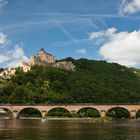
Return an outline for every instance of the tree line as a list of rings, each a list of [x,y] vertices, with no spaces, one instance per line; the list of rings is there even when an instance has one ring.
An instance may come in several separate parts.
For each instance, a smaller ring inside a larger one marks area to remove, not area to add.
[[[70,61],[74,63],[76,67],[75,71],[69,71],[67,70],[48,67],[43,67],[35,66],[31,68],[32,69],[25,74],[21,68],[17,68],[16,74],[10,80],[0,81],[0,103],[29,103],[33,104],[38,103],[93,103],[140,103],[140,78],[137,74],[133,72],[133,69],[128,68],[124,66],[119,65],[115,63],[108,63],[105,61],[98,61],[83,59],[75,60],[72,58],[66,58],[65,61]]]

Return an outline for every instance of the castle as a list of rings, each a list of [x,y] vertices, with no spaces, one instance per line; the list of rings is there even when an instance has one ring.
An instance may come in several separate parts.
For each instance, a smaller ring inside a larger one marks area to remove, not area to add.
[[[39,53],[35,56],[31,56],[30,61],[30,65],[34,65],[45,66],[47,64],[55,63],[56,61],[54,56],[48,53],[47,54],[43,48],[38,52]]]
[[[55,57],[52,54],[46,53],[46,51],[42,48],[38,53],[37,55],[33,56],[32,55],[29,61],[30,62],[27,62],[21,61],[19,65],[19,67],[23,69],[23,72],[27,72],[31,70],[31,66],[45,66],[57,68],[61,69],[70,70],[74,71],[75,70],[75,66],[72,62],[68,61],[70,62],[66,61],[60,61],[62,62],[57,61]],[[7,68],[0,72],[0,81],[5,79],[9,79],[13,76],[15,75],[16,69],[14,68]]]
[[[29,63],[23,62],[21,62],[20,67],[22,67],[24,72],[26,72],[30,70],[31,66],[36,66],[34,65],[39,66],[46,66],[58,68],[63,69],[70,70],[74,71],[75,69],[75,65],[71,62],[65,61],[57,62],[56,58],[51,54],[47,53],[43,48],[41,49],[40,50],[37,55],[33,56],[31,56]]]

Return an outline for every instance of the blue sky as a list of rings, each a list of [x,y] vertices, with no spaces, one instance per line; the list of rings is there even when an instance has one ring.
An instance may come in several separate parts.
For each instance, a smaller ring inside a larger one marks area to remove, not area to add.
[[[56,56],[57,59],[65,58],[70,56],[77,59],[80,58],[85,58],[97,60],[106,60],[109,62],[114,62],[131,67],[140,67],[140,22],[140,0],[0,0],[0,67],[14,67],[18,65],[19,61],[23,60],[27,60],[30,56],[37,53],[40,48],[44,48],[47,52],[51,53]]]

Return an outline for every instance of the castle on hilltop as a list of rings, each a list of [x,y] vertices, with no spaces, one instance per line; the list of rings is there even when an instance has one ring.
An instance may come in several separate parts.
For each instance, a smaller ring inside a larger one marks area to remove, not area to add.
[[[43,48],[41,49],[40,50],[37,55],[33,56],[30,57],[30,59],[29,63],[24,62],[22,61],[20,65],[20,67],[22,67],[24,72],[26,72],[30,70],[31,66],[46,66],[58,68],[63,69],[70,70],[74,71],[75,70],[75,66],[72,62],[64,61],[58,62],[55,57],[51,54],[47,53]]]
[[[56,61],[54,56],[48,53],[47,54],[43,48],[41,49],[40,50],[36,56],[31,56],[30,60],[30,64],[33,65],[37,65],[42,66],[48,64],[55,63]]]

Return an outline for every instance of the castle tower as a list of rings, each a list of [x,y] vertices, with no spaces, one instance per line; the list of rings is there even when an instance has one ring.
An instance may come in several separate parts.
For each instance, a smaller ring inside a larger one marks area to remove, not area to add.
[[[62,62],[56,62],[56,60],[54,56],[48,53],[42,48],[42,50],[41,48],[37,55],[33,56],[31,56],[30,61],[30,66],[36,66],[34,65],[39,66],[47,66],[63,69],[70,70],[74,71],[75,69],[75,65],[71,62],[64,61]]]
[[[31,56],[30,59],[30,65],[33,65],[31,66],[36,65],[36,56]]]
[[[40,51],[39,51],[37,56],[41,59],[42,62],[51,63],[55,63],[55,61],[56,61],[54,56],[48,53],[46,53],[46,51],[42,48],[41,47]]]

